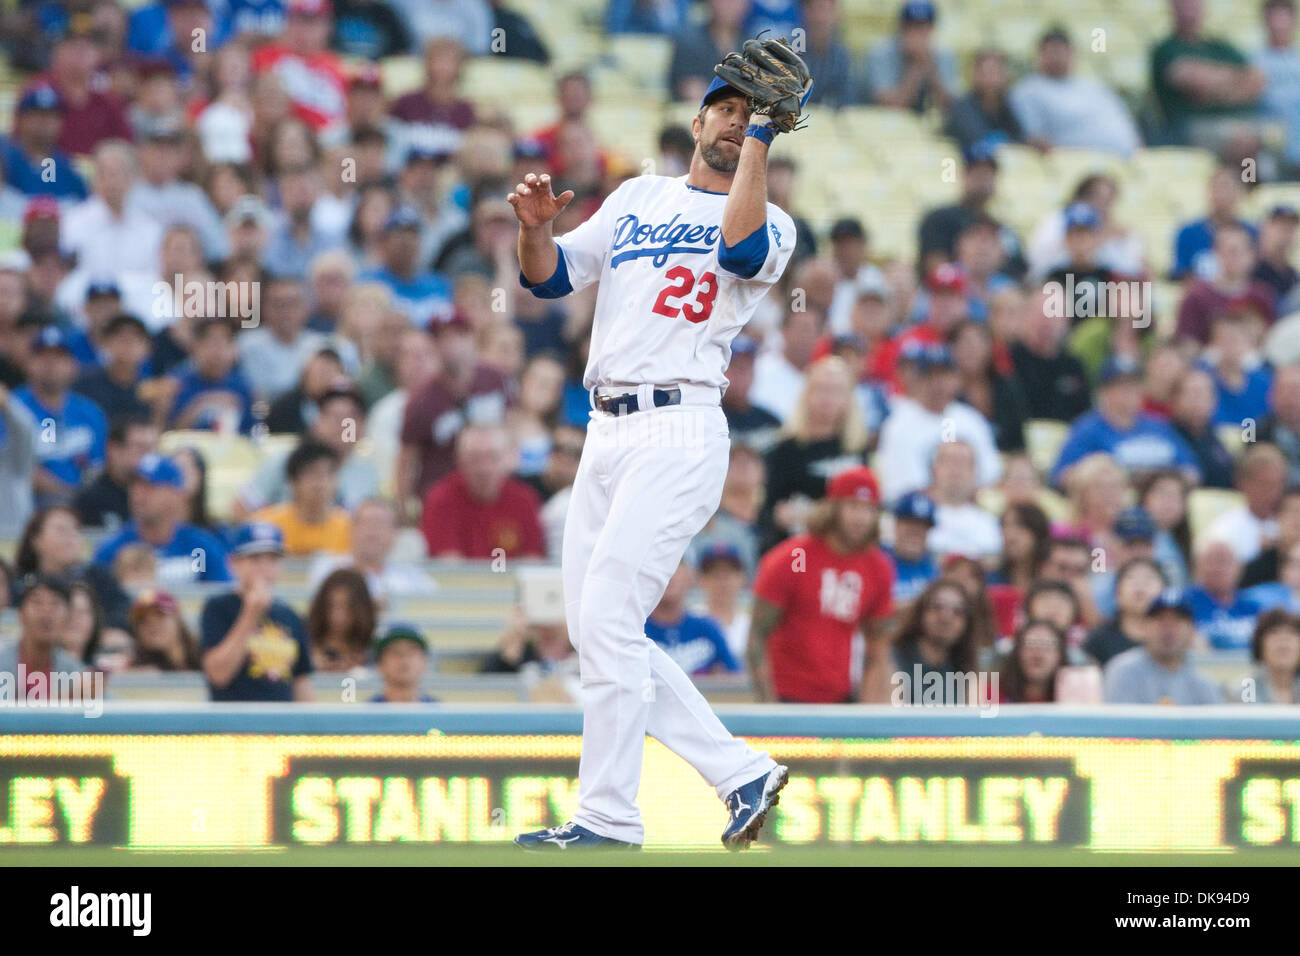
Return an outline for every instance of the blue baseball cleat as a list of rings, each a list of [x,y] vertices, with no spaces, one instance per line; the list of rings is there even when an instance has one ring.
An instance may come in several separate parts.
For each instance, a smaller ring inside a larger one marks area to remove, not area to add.
[[[640,844],[631,843],[601,836],[572,822],[560,826],[524,834],[514,837],[514,843],[526,851],[541,852],[566,850],[611,849],[641,850]]]
[[[743,849],[756,840],[769,810],[779,802],[779,793],[788,781],[788,767],[778,765],[766,774],[731,792],[724,800],[732,818],[721,836],[722,843],[730,849]]]

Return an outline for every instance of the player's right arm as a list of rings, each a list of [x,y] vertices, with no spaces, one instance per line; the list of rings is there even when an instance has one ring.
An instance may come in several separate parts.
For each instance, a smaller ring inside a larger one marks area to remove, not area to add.
[[[529,173],[507,198],[511,204],[519,221],[518,254],[522,272],[526,280],[533,285],[543,284],[555,274],[559,260],[559,249],[553,237],[553,221],[574,198],[574,192],[568,189],[557,197],[553,193],[549,174],[540,175]]]
[[[746,650],[747,662],[753,681],[757,699],[761,702],[770,702],[776,699],[767,650],[769,636],[780,625],[783,615],[783,608],[755,595],[751,611],[751,622]]]

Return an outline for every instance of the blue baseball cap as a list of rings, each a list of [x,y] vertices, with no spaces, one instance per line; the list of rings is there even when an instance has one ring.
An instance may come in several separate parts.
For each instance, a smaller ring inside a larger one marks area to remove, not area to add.
[[[86,300],[94,298],[110,296],[120,298],[121,292],[117,282],[112,279],[97,279],[88,283],[85,293]]]
[[[415,210],[408,206],[398,206],[388,217],[383,226],[384,233],[399,229],[408,229],[419,230],[421,226],[420,216]]]
[[[987,138],[974,142],[963,150],[963,156],[966,167],[983,163],[993,166],[996,170],[998,164],[996,153],[1000,143],[996,140]]]
[[[1153,540],[1157,532],[1157,528],[1154,520],[1146,510],[1139,506],[1132,506],[1125,509],[1119,514],[1114,527],[1115,534],[1124,541]]]
[[[165,456],[150,452],[142,457],[136,469],[136,476],[141,480],[152,485],[162,485],[180,489],[184,488],[184,477],[178,465],[171,459]]]
[[[937,369],[949,369],[955,366],[951,352],[944,344],[929,344],[921,342],[909,342],[902,350],[899,357],[900,362],[914,362],[921,371],[927,371]]]
[[[900,21],[904,23],[933,23],[937,16],[937,11],[933,3],[928,0],[910,0],[900,9]]]
[[[713,564],[722,561],[730,562],[737,568],[743,568],[743,562],[739,550],[735,545],[725,542],[717,542],[704,549],[698,556],[696,564],[699,570],[703,571]]]
[[[713,101],[726,96],[745,96],[740,91],[731,86],[720,77],[714,76],[701,101],[700,109],[703,109]]]
[[[16,109],[18,113],[37,110],[58,110],[61,105],[61,98],[53,86],[46,83],[42,83],[31,88],[24,92],[19,100]]]
[[[1108,358],[1102,367],[1099,378],[1099,384],[1105,386],[1121,380],[1141,380],[1142,370],[1140,363],[1134,358],[1127,356],[1116,355]]]
[[[1175,611],[1190,620],[1194,619],[1194,614],[1188,594],[1185,590],[1177,588],[1168,588],[1160,593],[1148,608],[1147,616],[1151,617],[1167,610]]]
[[[284,554],[283,535],[279,527],[267,522],[250,522],[239,527],[235,534],[231,550],[233,556],[246,556],[260,554]]]
[[[29,349],[32,353],[42,350],[57,349],[72,354],[71,338],[58,325],[46,325],[39,329],[32,337],[29,343]]]
[[[731,351],[733,358],[737,355],[755,355],[758,351],[758,341],[743,333],[736,336],[731,343]]]
[[[932,526],[935,524],[935,506],[932,500],[922,492],[912,492],[901,497],[895,505],[892,512],[896,520],[916,520],[923,521]]]
[[[1091,205],[1081,202],[1075,202],[1068,206],[1064,212],[1065,227],[1067,231],[1078,228],[1085,228],[1094,230],[1100,227],[1101,223],[1100,217]]]
[[[1272,219],[1279,218],[1288,218],[1300,222],[1300,211],[1294,205],[1287,203],[1283,203],[1274,206],[1270,211],[1268,218]]]

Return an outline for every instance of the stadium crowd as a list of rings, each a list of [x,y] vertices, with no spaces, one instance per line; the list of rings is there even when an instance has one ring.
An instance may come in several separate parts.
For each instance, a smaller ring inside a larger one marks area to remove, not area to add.
[[[522,289],[508,192],[525,172],[547,172],[578,194],[556,229],[571,230],[647,158],[660,173],[682,175],[694,146],[684,126],[665,124],[654,157],[629,156],[597,135],[589,73],[554,70],[555,121],[525,129],[462,94],[463,74],[478,57],[552,62],[525,4],[483,0],[22,0],[2,21],[14,95],[11,126],[0,140],[0,548],[2,670],[202,671],[214,700],[308,699],[312,672],[377,671],[384,701],[423,700],[432,647],[426,628],[390,614],[404,599],[433,592],[445,562],[556,561],[590,407],[584,374],[595,289],[554,301]],[[816,225],[800,214],[800,179],[825,175],[774,149],[768,193],[798,224],[797,258],[734,346],[723,405],[734,442],[723,498],[645,627],[693,675],[748,671],[761,701],[898,701],[894,677],[997,672],[1001,702],[1300,703],[1300,278],[1293,262],[1300,209],[1281,203],[1253,221],[1242,212],[1249,189],[1300,175],[1300,62],[1293,0],[1256,7],[1265,44],[1252,52],[1206,33],[1202,0],[1170,0],[1170,34],[1150,51],[1150,97],[1139,105],[1077,69],[1071,32],[1044,21],[1031,64],[990,45],[963,62],[934,37],[943,10],[926,0],[902,4],[888,33],[851,52],[840,23],[849,0],[608,0],[602,29],[670,38],[666,86],[675,101],[696,103],[721,56],[764,27],[806,39],[815,121],[833,127],[837,109],[866,105],[915,113],[951,139],[960,156],[960,197],[921,216],[910,257],[873,251],[871,203]],[[1114,153],[1174,145],[1213,153],[1206,214],[1168,235],[1172,273],[1153,275],[1147,242],[1115,213],[1119,184],[1102,171],[1070,184],[1027,234],[993,216],[1005,144]],[[516,606],[483,671],[570,673],[576,665],[562,626],[531,620]],[[298,609],[276,594],[287,561],[305,567],[311,600]],[[1210,655],[1242,664],[1248,679],[1225,688],[1197,667]],[[418,56],[423,74],[411,88],[391,89],[385,63]],[[215,482],[228,448],[254,452],[236,488]],[[954,703],[951,680],[930,696],[924,678],[907,685],[907,703]],[[1150,280],[1177,282],[1177,301],[1152,301]],[[176,593],[200,587],[206,600],[188,615]]]

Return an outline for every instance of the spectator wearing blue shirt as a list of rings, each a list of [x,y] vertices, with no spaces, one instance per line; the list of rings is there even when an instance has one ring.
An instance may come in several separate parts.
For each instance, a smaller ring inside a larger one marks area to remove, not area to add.
[[[234,590],[207,600],[200,617],[201,661],[213,702],[310,701],[313,697],[309,676],[312,668],[308,633],[300,616],[274,594],[280,573],[284,549],[280,529],[262,522],[241,526],[233,544],[231,562],[238,583]]]
[[[44,83],[33,87],[22,95],[17,105],[12,138],[0,138],[0,164],[5,182],[27,196],[46,195],[65,200],[84,200],[89,194],[86,183],[73,166],[71,157],[56,146],[62,130],[61,98],[51,85]]]
[[[36,448],[38,463],[34,478],[36,505],[40,507],[70,502],[78,487],[103,466],[107,436],[107,421],[102,410],[89,399],[70,390],[78,369],[66,334],[56,326],[46,326],[38,331],[31,341],[27,368],[28,382],[12,394],[31,414],[35,422],[37,439]]]
[[[1214,379],[1218,402],[1214,423],[1241,426],[1248,420],[1258,422],[1268,413],[1268,396],[1273,381],[1270,367],[1252,359],[1250,337],[1245,316],[1228,312],[1212,319],[1210,343],[1213,360],[1207,363],[1208,370]]]
[[[170,374],[176,391],[167,419],[168,428],[249,432],[253,425],[252,409],[253,399],[252,391],[239,365],[234,320],[209,316],[196,323],[190,358]]]
[[[1258,236],[1254,226],[1239,218],[1238,211],[1242,197],[1242,188],[1239,171],[1231,166],[1219,166],[1209,179],[1209,212],[1207,216],[1187,223],[1176,234],[1174,246],[1174,260],[1171,270],[1171,279],[1196,278],[1213,279],[1217,271],[1213,249],[1216,229],[1219,225],[1234,224],[1246,230],[1254,241]]]
[[[670,579],[663,597],[647,619],[645,626],[645,634],[675,661],[689,675],[702,675],[722,671],[735,672],[741,669],[731,652],[722,631],[714,621],[706,617],[688,613],[685,608],[685,599],[693,579],[693,569],[684,560]]]
[[[94,554],[93,564],[109,569],[119,552],[131,545],[142,544],[152,548],[157,559],[159,585],[168,588],[195,582],[230,581],[231,577],[226,545],[214,534],[178,520],[186,506],[185,482],[180,468],[172,459],[151,452],[142,458],[128,491],[131,520],[103,542]]]
[[[1141,367],[1134,359],[1114,355],[1106,362],[1101,371],[1096,410],[1081,415],[1072,425],[1052,473],[1052,483],[1060,488],[1070,468],[1089,454],[1103,452],[1110,455],[1129,472],[1143,472],[1173,466],[1186,470],[1194,481],[1200,476],[1196,458],[1184,439],[1166,421],[1141,412],[1143,397]]]
[[[939,569],[934,557],[927,547],[927,539],[930,529],[934,526],[936,509],[932,500],[922,492],[912,492],[901,497],[893,508],[893,544],[884,549],[893,561],[896,568],[892,594],[896,608],[908,606],[939,574]]]
[[[1187,591],[1197,629],[1213,648],[1223,650],[1243,650],[1249,648],[1255,623],[1261,609],[1258,603],[1238,589],[1242,574],[1242,565],[1230,543],[1210,538],[1197,549],[1194,565],[1194,583]]]
[[[418,267],[420,248],[421,217],[413,208],[403,206],[395,210],[384,224],[380,249],[381,267],[363,275],[361,280],[380,282],[391,290],[396,308],[404,312],[414,327],[426,328],[450,316],[452,304],[451,287],[439,273],[422,271]]]

